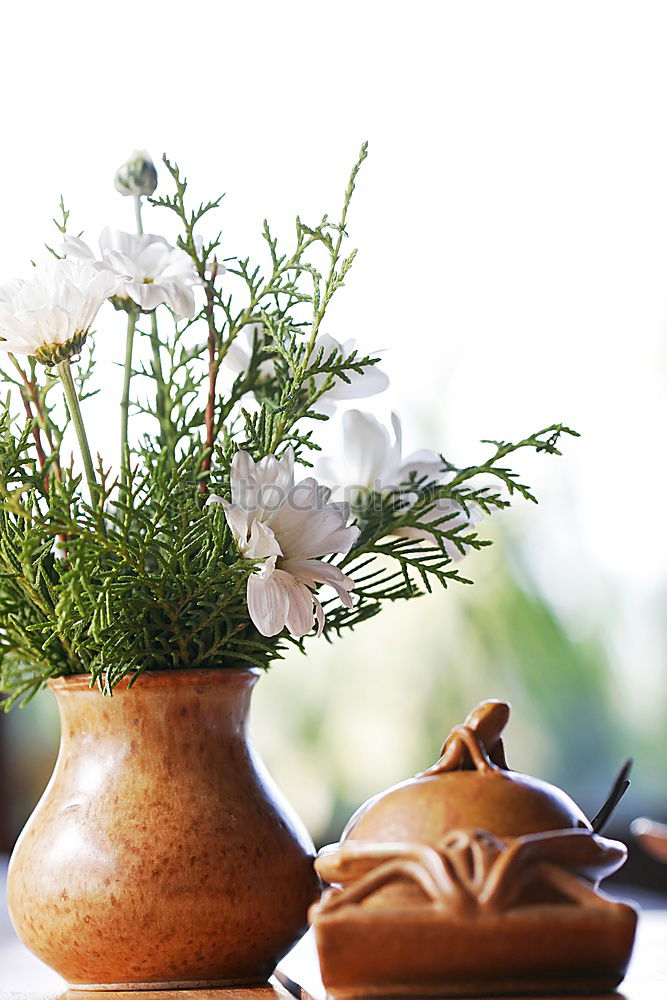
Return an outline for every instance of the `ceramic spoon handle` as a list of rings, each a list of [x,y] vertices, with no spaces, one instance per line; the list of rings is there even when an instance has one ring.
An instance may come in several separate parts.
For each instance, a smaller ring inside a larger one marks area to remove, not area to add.
[[[644,818],[638,818],[631,825],[631,832],[650,855],[661,861],[667,862],[667,825]]]

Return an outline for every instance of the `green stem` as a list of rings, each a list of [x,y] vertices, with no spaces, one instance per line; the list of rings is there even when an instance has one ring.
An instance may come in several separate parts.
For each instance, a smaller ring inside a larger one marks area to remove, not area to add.
[[[136,224],[138,235],[143,235],[143,229],[141,213],[141,196],[135,196],[134,201]]]
[[[75,428],[90,494],[92,504],[95,506],[99,497],[99,486],[96,478],[79,402],[74,383],[69,359],[57,364],[57,371],[62,383],[70,416]]]
[[[161,444],[163,448],[169,443],[170,437],[166,419],[167,409],[166,388],[162,369],[158,331],[156,309],[151,312],[151,333],[150,337],[153,357],[153,372],[156,384],[156,413],[161,429]],[[136,225],[138,235],[144,235],[141,212],[141,196],[134,197]]]
[[[132,372],[132,361],[133,345],[137,314],[137,309],[132,309],[128,314],[128,322],[126,340],[126,355],[125,359],[123,393],[121,401],[121,485],[126,485],[128,477],[129,463],[128,436],[128,425],[130,394],[130,387]]]
[[[157,320],[157,308],[151,312],[151,333],[150,337],[153,357],[152,363],[153,373],[156,385],[156,413],[161,429],[161,446],[166,446],[170,437],[167,416],[167,397],[160,352],[160,345]]]

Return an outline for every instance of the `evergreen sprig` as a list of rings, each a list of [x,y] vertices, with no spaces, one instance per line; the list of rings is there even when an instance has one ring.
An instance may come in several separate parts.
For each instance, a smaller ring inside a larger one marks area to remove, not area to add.
[[[231,463],[240,447],[257,460],[292,449],[302,466],[311,465],[323,396],[337,384],[365,374],[379,359],[359,352],[325,351],[318,338],[328,306],[347,278],[357,253],[346,249],[349,205],[368,146],[363,144],[334,222],[326,214],[314,225],[297,218],[290,247],[283,248],[265,220],[263,226],[264,260],[223,256],[221,232],[209,240],[200,238],[200,224],[219,209],[223,198],[190,205],[187,180],[177,165],[163,158],[174,192],[150,201],[175,215],[181,227],[177,245],[189,256],[203,291],[200,308],[192,319],[178,323],[165,307],[146,314],[131,306],[131,326],[147,343],[146,358],[133,365],[131,349],[125,379],[135,390],[129,409],[153,421],[153,430],[128,444],[119,481],[98,457],[94,489],[86,493],[71,461],[63,457],[63,438],[70,420],[54,373],[33,361],[11,357],[2,374],[11,393],[0,404],[0,689],[6,693],[5,707],[28,700],[48,678],[85,672],[105,692],[129,674],[135,680],[143,671],[253,665],[265,668],[282,656],[287,642],[305,643],[285,633],[269,639],[259,633],[249,617],[246,593],[249,578],[260,566],[240,553],[221,505],[204,505],[210,491],[229,499]],[[555,424],[516,443],[493,441],[491,455],[479,465],[457,468],[442,457],[443,475],[437,481],[412,478],[392,489],[355,491],[350,514],[360,533],[350,552],[329,561],[354,580],[353,607],[327,599],[324,635],[330,639],[377,614],[385,602],[412,598],[436,585],[467,582],[452,557],[489,544],[474,528],[475,515],[503,509],[517,496],[536,499],[505,461],[521,448],[558,454],[559,437],[575,432]],[[222,366],[237,337],[248,334],[249,362],[222,392],[219,385]],[[89,336],[83,363],[74,370],[79,400],[93,395],[93,338]],[[65,234],[69,216],[61,198],[57,230]]]
[[[550,426],[516,443],[491,441],[481,442],[493,445],[494,452],[480,465],[457,469],[442,456],[443,469],[448,471],[448,482],[411,479],[395,489],[380,492],[360,491],[353,497],[352,510],[360,530],[359,538],[348,554],[335,562],[355,581],[355,606],[350,609],[341,606],[327,616],[325,632],[339,632],[378,612],[384,602],[417,597],[437,584],[446,588],[451,582],[472,583],[453,564],[453,556],[490,545],[471,525],[470,514],[476,510],[489,514],[510,506],[512,495],[517,494],[533,502],[537,502],[528,486],[520,482],[516,474],[499,463],[509,455],[523,449],[559,455],[558,443],[561,435],[578,436],[576,431],[559,424]],[[500,479],[501,489],[485,481],[492,478]]]

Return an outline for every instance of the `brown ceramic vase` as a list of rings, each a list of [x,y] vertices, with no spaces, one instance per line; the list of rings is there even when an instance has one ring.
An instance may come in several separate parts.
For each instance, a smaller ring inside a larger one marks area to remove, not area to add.
[[[145,673],[130,690],[124,680],[109,698],[90,688],[87,675],[50,681],[61,714],[61,747],[52,779],[16,846],[8,873],[8,905],[15,929],[28,948],[77,988],[128,989],[262,983],[305,929],[307,907],[318,895],[311,840],[271,781],[249,742],[247,723],[250,695],[259,671],[222,669]]]

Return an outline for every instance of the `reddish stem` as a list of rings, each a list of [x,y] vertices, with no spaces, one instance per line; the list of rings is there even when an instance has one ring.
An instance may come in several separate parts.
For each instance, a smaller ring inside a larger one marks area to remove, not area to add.
[[[26,414],[28,418],[32,423],[32,432],[36,447],[40,470],[43,469],[46,463],[46,455],[43,448],[40,431],[39,427],[35,418],[29,401],[25,394],[21,393],[22,398]],[[44,480],[44,484],[45,492],[48,492],[48,474]]]
[[[49,446],[53,453],[53,440],[44,417],[44,413],[34,381],[28,379],[23,370],[17,365],[26,390],[21,392],[21,396],[28,419],[33,421],[34,417],[31,405],[31,400],[38,414],[38,421],[34,422],[32,431],[36,447],[40,469],[44,468],[46,461],[46,457],[41,439],[40,422],[45,428],[45,432]],[[52,462],[52,468],[57,481],[62,482],[62,474],[57,455]],[[67,534],[61,533],[58,537],[64,547],[67,543]],[[48,475],[44,479],[44,489],[48,494],[49,480]]]
[[[40,469],[44,467],[46,457],[41,440],[40,427],[43,427],[51,452],[53,452],[53,442],[41,403],[34,381],[28,379],[25,373],[20,366],[16,365],[24,384],[27,395],[21,393],[27,415],[32,421],[33,417],[30,403],[34,404],[37,415],[37,421],[33,429],[33,433],[40,463]],[[55,455],[52,465],[57,482],[62,482],[62,475],[58,457]]]

